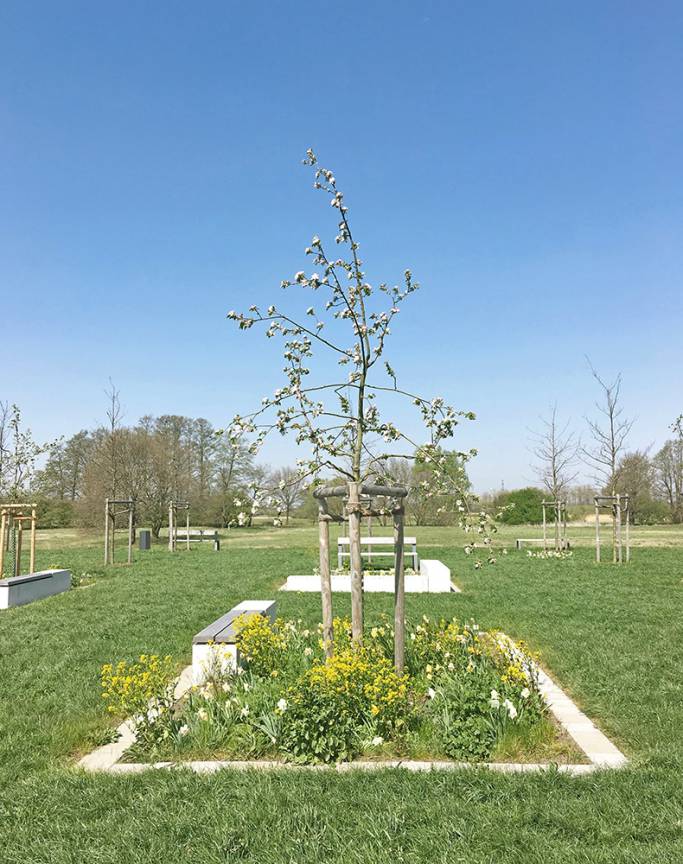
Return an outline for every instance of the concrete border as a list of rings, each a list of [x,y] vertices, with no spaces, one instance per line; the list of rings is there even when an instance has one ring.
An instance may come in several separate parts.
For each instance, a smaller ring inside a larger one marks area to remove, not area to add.
[[[546,701],[549,709],[560,725],[587,757],[588,763],[468,763],[440,760],[399,760],[369,761],[365,760],[327,765],[301,765],[273,760],[231,760],[142,763],[123,763],[119,761],[136,740],[128,720],[118,727],[119,739],[114,743],[99,747],[79,760],[78,765],[91,773],[101,771],[118,774],[140,773],[149,770],[185,768],[200,774],[207,774],[226,769],[239,770],[334,770],[341,773],[356,770],[374,771],[384,769],[402,769],[413,772],[437,770],[448,771],[481,768],[503,773],[535,773],[548,770],[555,770],[573,776],[583,776],[599,769],[613,769],[625,767],[630,761],[595,725],[540,666],[538,676],[539,689]],[[186,666],[176,683],[175,698],[179,699],[192,687],[192,666]]]

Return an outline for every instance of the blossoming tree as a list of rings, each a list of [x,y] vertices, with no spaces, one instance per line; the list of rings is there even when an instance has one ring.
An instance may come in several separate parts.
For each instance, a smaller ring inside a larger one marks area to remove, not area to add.
[[[391,326],[404,301],[420,287],[406,269],[402,287],[381,283],[373,287],[366,276],[359,246],[350,226],[348,205],[332,171],[319,166],[315,153],[309,149],[304,163],[314,171],[314,188],[326,194],[338,220],[334,253],[315,235],[305,253],[312,259],[312,272],[300,271],[280,284],[283,289],[307,289],[315,299],[296,313],[274,304],[263,310],[254,304],[246,314],[231,310],[228,315],[244,331],[261,324],[268,338],[280,337],[283,342],[285,383],[250,414],[235,416],[227,433],[236,445],[245,435],[252,438],[252,452],[256,452],[270,432],[293,433],[298,444],[309,446],[309,457],[298,460],[299,476],[319,480],[326,476],[345,481],[333,494],[343,494],[349,525],[354,642],[362,643],[362,571],[360,541],[362,499],[377,493],[377,483],[391,484],[390,466],[398,460],[415,458],[434,466],[432,494],[455,493],[465,528],[485,534],[486,514],[470,512],[467,491],[453,487],[452,472],[440,469],[444,458],[440,443],[452,436],[461,418],[474,419],[472,412],[457,411],[441,397],[428,398],[399,386],[397,374],[384,355]],[[399,428],[387,414],[390,398],[408,400],[419,413],[427,434],[421,441]],[[318,352],[324,352],[334,358],[340,371],[329,380],[325,376],[327,365]],[[331,639],[331,612],[324,608],[325,642]],[[390,487],[396,500],[406,493]],[[457,454],[467,461],[475,451]]]

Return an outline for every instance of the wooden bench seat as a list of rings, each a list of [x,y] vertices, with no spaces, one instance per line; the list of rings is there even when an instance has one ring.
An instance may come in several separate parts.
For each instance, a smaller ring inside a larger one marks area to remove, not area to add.
[[[395,554],[393,537],[381,537],[371,536],[361,538],[361,556],[371,562],[372,558],[383,557],[394,558]],[[404,537],[404,548],[410,549],[406,554],[407,558],[412,559],[412,568],[417,572],[419,568],[419,557],[417,552],[416,537]],[[338,546],[338,567],[342,569],[344,560],[350,557],[350,537],[339,537],[337,542]],[[373,547],[390,547],[382,549]]]

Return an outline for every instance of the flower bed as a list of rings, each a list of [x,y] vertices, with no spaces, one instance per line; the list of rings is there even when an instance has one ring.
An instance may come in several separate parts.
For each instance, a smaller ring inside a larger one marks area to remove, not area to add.
[[[385,620],[367,630],[363,648],[351,644],[349,621],[335,619],[335,656],[325,659],[319,630],[309,630],[300,622],[278,620],[273,624],[258,614],[239,623],[238,648],[242,663],[235,671],[210,670],[206,683],[175,704],[172,697],[170,660],[143,655],[137,663],[103,667],[103,693],[113,713],[132,716],[138,738],[125,757],[133,761],[212,759],[276,759],[299,763],[331,763],[363,757],[373,759],[448,759],[473,762],[493,759],[505,761],[581,761],[576,751],[549,718],[538,686],[535,658],[522,646],[497,631],[482,631],[473,623],[424,619],[408,629],[405,674],[398,675],[392,665],[393,631]]]

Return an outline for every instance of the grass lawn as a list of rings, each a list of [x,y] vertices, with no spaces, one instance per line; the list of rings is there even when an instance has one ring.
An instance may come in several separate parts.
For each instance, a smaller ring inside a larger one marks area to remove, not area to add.
[[[89,776],[73,768],[74,757],[98,744],[110,723],[99,695],[99,671],[102,663],[147,652],[172,653],[183,666],[189,659],[192,634],[243,598],[272,598],[287,574],[310,572],[316,561],[315,531],[304,527],[279,532],[267,528],[231,533],[218,555],[203,547],[171,556],[162,546],[137,555],[133,568],[103,568],[99,538],[56,532],[39,544],[38,566],[60,565],[95,577],[89,586],[0,615],[0,862],[10,864],[101,862],[361,862],[674,862],[683,860],[683,617],[680,533],[668,528],[636,531],[634,561],[628,568],[592,564],[589,527],[575,530],[578,549],[570,560],[529,560],[524,553],[509,553],[494,567],[475,571],[460,550],[461,539],[453,529],[416,529],[422,556],[444,559],[464,594],[407,596],[407,613],[473,617],[484,627],[498,626],[541,652],[546,668],[633,761],[628,769],[584,777],[494,775],[479,769],[449,774],[413,775],[394,770],[373,774],[223,772],[207,778],[180,771],[121,777]],[[277,594],[279,613],[314,623],[320,618],[317,595]],[[367,595],[368,616],[392,608],[389,596]],[[348,597],[335,595],[335,614],[349,612]],[[499,540],[535,535],[518,528],[505,530]]]

